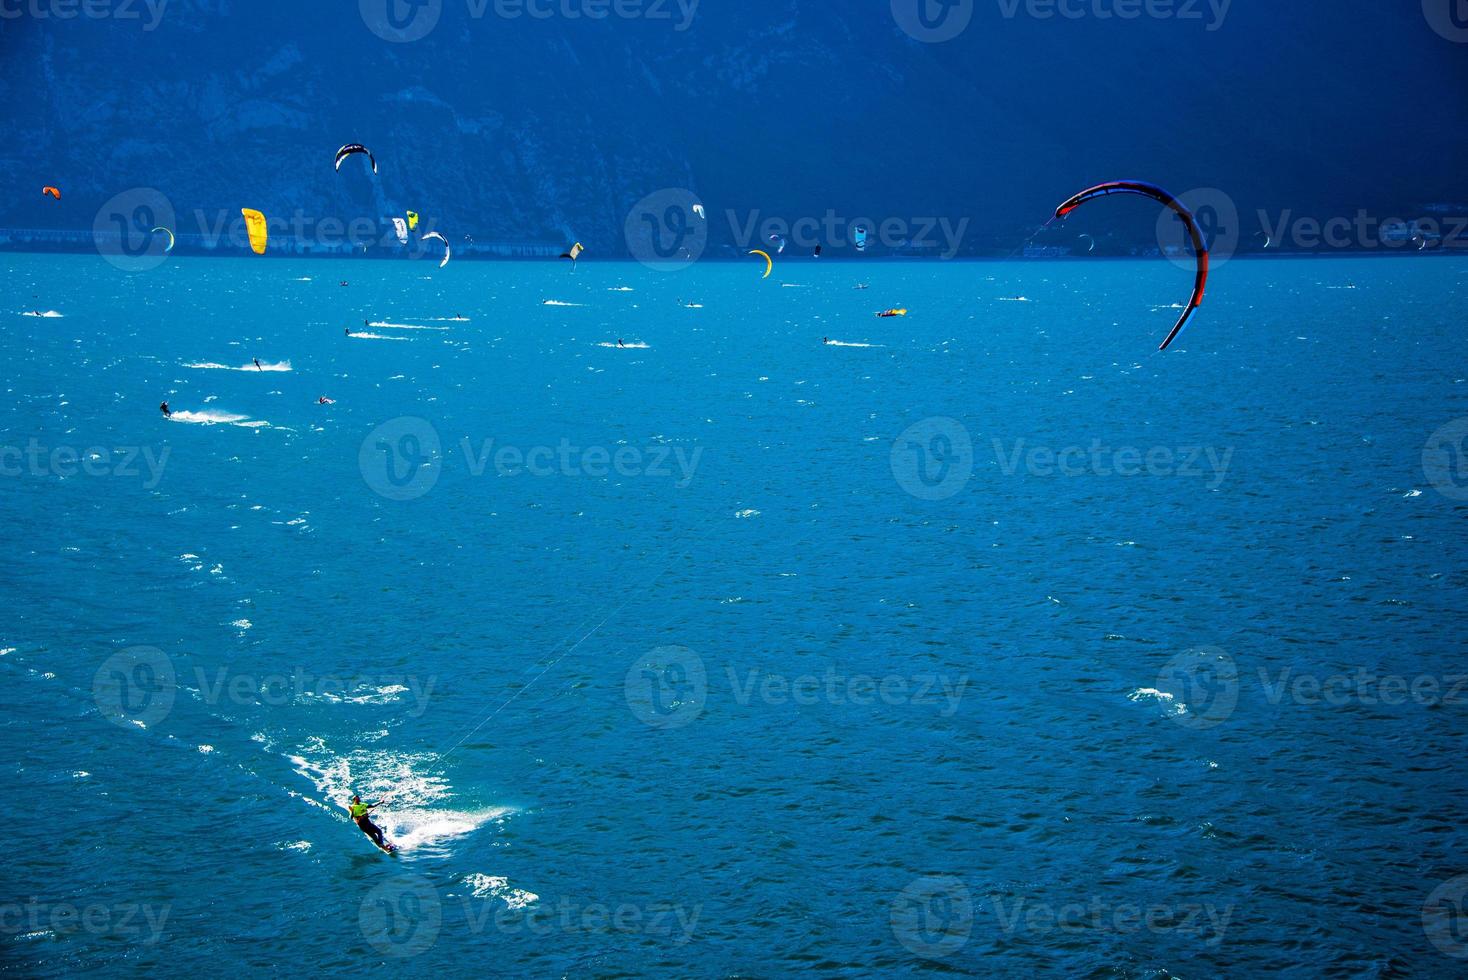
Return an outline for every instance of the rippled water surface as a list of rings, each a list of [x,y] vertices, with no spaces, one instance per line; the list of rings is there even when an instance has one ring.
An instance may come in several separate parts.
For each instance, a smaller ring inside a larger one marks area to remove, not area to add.
[[[132,277],[84,257],[5,256],[0,444],[4,446],[0,754],[9,839],[0,972],[55,977],[90,968],[171,976],[267,969],[338,975],[384,965],[408,975],[662,976],[919,975],[939,970],[982,976],[1448,975],[1463,968],[1464,774],[1468,663],[1463,638],[1468,470],[1458,465],[1468,417],[1468,264],[1451,260],[1236,261],[1216,271],[1208,301],[1173,351],[1155,353],[1191,280],[1167,262],[964,264],[782,262],[767,282],[755,266],[704,264],[674,276],[614,263],[561,264],[183,260]],[[379,820],[400,851],[384,856],[342,814],[349,791],[388,799]]]

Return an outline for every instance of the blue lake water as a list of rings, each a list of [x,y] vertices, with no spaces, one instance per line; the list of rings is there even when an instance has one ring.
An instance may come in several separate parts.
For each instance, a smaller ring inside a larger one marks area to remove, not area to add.
[[[0,615],[0,761],[10,845],[0,907],[0,973],[306,971],[330,977],[382,966],[405,975],[663,976],[922,975],[938,970],[981,976],[1451,975],[1468,958],[1468,930],[1449,913],[1468,891],[1464,784],[1468,471],[1457,466],[1468,418],[1468,261],[1236,261],[1216,270],[1207,301],[1171,352],[1156,353],[1192,278],[1167,262],[852,263],[707,264],[666,275],[632,264],[466,263],[182,259],[130,276],[93,257],[5,255],[4,267]],[[396,856],[377,852],[341,810],[351,790],[374,799]]]

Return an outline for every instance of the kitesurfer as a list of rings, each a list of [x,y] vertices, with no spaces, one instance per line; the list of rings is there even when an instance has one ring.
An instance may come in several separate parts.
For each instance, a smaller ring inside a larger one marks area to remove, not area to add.
[[[387,850],[391,849],[385,838],[382,830],[373,823],[369,815],[370,811],[381,805],[381,801],[375,804],[369,805],[362,802],[360,796],[353,795],[349,808],[350,816],[360,829],[380,848]]]
[[[166,417],[170,417],[172,413],[169,405],[167,401],[163,401],[160,405],[160,412]]]
[[[253,360],[255,367],[256,365],[257,370],[263,372],[263,368],[259,362],[258,358],[254,358]]]
[[[618,348],[625,348],[625,344],[622,338],[617,338],[617,344]]]

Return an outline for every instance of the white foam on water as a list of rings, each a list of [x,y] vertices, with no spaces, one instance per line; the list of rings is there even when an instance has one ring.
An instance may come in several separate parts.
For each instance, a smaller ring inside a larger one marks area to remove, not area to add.
[[[299,774],[309,779],[326,802],[309,801],[328,810],[344,811],[353,793],[357,793],[370,803],[385,798],[388,805],[373,812],[373,821],[383,829],[388,839],[403,851],[468,835],[487,823],[513,813],[509,807],[486,807],[475,809],[442,808],[431,805],[453,796],[445,776],[432,773],[437,757],[424,753],[401,753],[372,749],[356,749],[346,755],[334,755],[323,739],[314,736],[302,749],[302,754],[286,756]]]
[[[857,348],[872,348],[883,347],[884,345],[873,344],[862,342],[845,342],[837,340],[831,340],[826,343],[830,346]]]
[[[542,305],[546,306],[569,307],[581,307],[583,304],[554,300],[545,300]]]
[[[447,327],[397,323],[382,321],[368,322],[368,326],[372,328],[406,330],[417,330],[446,331],[451,329]]]
[[[184,410],[176,410],[166,417],[168,421],[173,421],[196,424],[214,425],[219,424],[238,424],[249,420],[248,416],[216,411],[205,411],[195,412]]]
[[[64,315],[54,310],[48,311],[28,311],[21,314],[22,316],[48,318],[60,318]]]
[[[616,349],[650,349],[650,346],[644,342],[639,342],[626,343],[619,345],[613,342],[603,342],[598,344],[598,347]]]
[[[291,363],[288,359],[282,362],[262,362],[258,367],[253,363],[236,366],[227,365],[214,362],[191,362],[182,364],[184,368],[207,370],[221,370],[262,373],[278,373],[289,372],[293,370]]]
[[[517,910],[525,908],[539,901],[539,896],[528,891],[510,886],[507,878],[479,873],[467,875],[463,883],[469,887],[473,896],[477,898],[501,898],[510,910]]]
[[[361,331],[348,334],[351,339],[367,339],[380,340],[405,341],[409,339],[408,337],[384,335]]]

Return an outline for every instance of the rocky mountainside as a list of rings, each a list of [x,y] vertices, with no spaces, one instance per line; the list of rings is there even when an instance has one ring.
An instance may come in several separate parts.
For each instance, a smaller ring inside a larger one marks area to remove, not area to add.
[[[379,37],[381,0],[285,3],[280,0],[171,0],[154,20],[143,0],[107,0],[115,16],[0,20],[0,180],[12,191],[0,200],[0,226],[89,228],[100,204],[129,187],[155,187],[170,199],[185,233],[246,206],[311,223],[418,211],[444,228],[485,240],[586,242],[602,255],[620,250],[627,211],[644,195],[664,187],[688,187],[709,203],[713,239],[730,237],[726,211],[782,217],[972,218],[971,245],[1005,241],[1090,179],[1146,174],[1173,187],[1226,186],[1241,205],[1336,210],[1358,200],[1447,199],[1456,179],[1434,153],[1462,160],[1468,85],[1435,88],[1432,128],[1412,127],[1401,82],[1389,77],[1364,90],[1339,57],[1302,54],[1298,32],[1321,31],[1299,12],[1237,10],[1219,31],[1175,22],[1070,22],[1003,16],[981,3],[966,34],[946,44],[921,44],[902,30],[888,0],[705,0],[686,18],[688,0],[640,0],[641,17],[588,18],[599,0],[414,0],[438,19],[422,39],[398,43]],[[1340,40],[1377,54],[1393,31],[1420,47],[1419,61],[1468,62],[1406,13],[1366,3]],[[1414,188],[1381,187],[1392,156],[1410,144],[1422,170]],[[381,167],[377,179],[351,163],[334,173],[331,153],[349,140],[372,146]],[[43,182],[64,187],[63,207],[38,195]],[[1346,112],[1330,95],[1336,86],[1355,92]],[[534,2],[551,17],[506,16]],[[1282,198],[1259,204],[1266,187]]]

